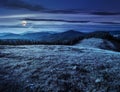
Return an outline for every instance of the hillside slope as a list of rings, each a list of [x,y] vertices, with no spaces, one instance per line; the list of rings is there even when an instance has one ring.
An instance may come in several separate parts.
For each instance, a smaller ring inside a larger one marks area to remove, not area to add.
[[[87,38],[89,39],[84,39],[77,44],[75,45],[80,46],[84,46],[90,48],[92,47],[93,48],[103,49],[108,50],[120,51],[120,44],[119,43],[115,43],[111,41],[105,39],[97,38]]]
[[[62,46],[36,45],[37,46],[33,45],[29,46],[0,46],[0,92],[49,92],[47,91],[56,92],[119,92],[120,90],[120,53],[96,48],[91,48],[80,46]]]

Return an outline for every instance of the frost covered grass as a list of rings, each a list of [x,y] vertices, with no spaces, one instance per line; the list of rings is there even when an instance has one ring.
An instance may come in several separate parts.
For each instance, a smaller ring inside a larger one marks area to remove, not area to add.
[[[33,45],[29,46],[0,46],[0,92],[120,92],[120,53],[96,48],[90,48],[82,46],[62,46],[36,45]]]

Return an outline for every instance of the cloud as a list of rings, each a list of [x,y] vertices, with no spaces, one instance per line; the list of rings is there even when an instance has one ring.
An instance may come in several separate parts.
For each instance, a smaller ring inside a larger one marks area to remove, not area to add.
[[[32,21],[39,21],[52,22],[61,22],[74,23],[89,23],[91,21],[80,21],[72,20],[68,20],[56,19],[40,19],[28,18],[24,18],[21,20]]]
[[[46,9],[42,6],[40,5],[33,5],[29,3],[25,2],[25,0],[24,1],[22,0],[0,0],[0,7],[10,8],[15,9],[27,9],[33,11],[38,11]]]

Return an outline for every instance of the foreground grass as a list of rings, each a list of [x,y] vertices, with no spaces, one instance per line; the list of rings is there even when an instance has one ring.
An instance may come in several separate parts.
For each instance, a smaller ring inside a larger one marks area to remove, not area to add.
[[[32,45],[34,46],[0,46],[0,92],[53,92],[120,92],[120,53],[116,52],[109,51],[91,48],[82,47],[68,46],[51,46],[45,45],[47,46],[41,45],[36,46]]]

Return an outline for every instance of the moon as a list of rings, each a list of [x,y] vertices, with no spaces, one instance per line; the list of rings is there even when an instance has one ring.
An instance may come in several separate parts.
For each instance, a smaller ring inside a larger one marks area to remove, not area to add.
[[[27,25],[27,21],[24,20],[21,22],[22,26],[26,26]]]

